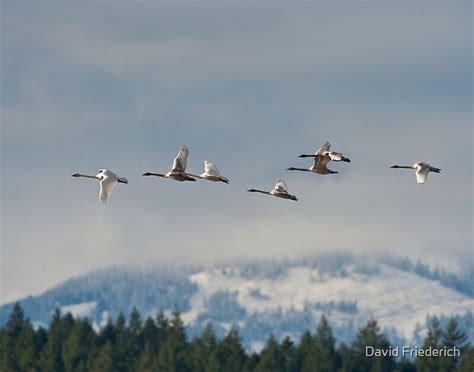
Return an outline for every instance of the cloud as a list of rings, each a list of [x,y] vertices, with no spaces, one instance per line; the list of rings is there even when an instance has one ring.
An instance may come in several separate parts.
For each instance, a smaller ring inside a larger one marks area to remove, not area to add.
[[[438,263],[472,259],[472,160],[470,19],[464,5],[371,4],[366,6],[305,4],[299,6],[239,4],[143,5],[143,7],[94,3],[63,6],[4,5],[5,90],[2,99],[4,125],[2,129],[2,302],[47,288],[66,278],[94,268],[121,263],[157,261],[172,264],[188,262],[204,263],[255,257],[291,257],[335,250],[378,254],[387,251],[434,259]],[[195,173],[201,171],[203,158],[213,160],[232,184],[224,185],[202,182],[190,185],[139,176],[145,171],[166,171],[182,142],[190,147],[189,169]],[[327,139],[354,161],[331,166],[341,172],[334,177],[286,172],[288,166],[308,166],[311,162],[296,158],[301,152],[314,151]],[[72,172],[94,172],[103,166],[129,178],[129,185],[118,185],[106,206],[98,204],[98,185],[95,181],[69,178]],[[427,185],[417,186],[412,172],[387,168],[394,163],[411,163],[422,159],[443,169],[441,175],[430,175]],[[283,178],[300,201],[293,203],[244,192],[248,187],[271,188],[277,178]]]
[[[21,14],[29,20],[20,28],[14,24],[15,17],[8,18],[10,30],[18,33],[14,40],[27,47],[39,47],[60,55],[72,64],[100,68],[103,73],[112,73],[121,78],[147,77],[153,81],[186,84],[218,78],[258,79],[293,78],[310,74],[314,77],[354,72],[370,74],[409,66],[423,58],[435,66],[450,65],[457,56],[465,63],[469,55],[469,17],[464,6],[403,6],[398,5],[368,6],[305,4],[290,8],[286,6],[194,4],[186,8],[181,5],[150,5],[138,8],[134,6],[92,6],[61,6],[32,10],[21,9]]]

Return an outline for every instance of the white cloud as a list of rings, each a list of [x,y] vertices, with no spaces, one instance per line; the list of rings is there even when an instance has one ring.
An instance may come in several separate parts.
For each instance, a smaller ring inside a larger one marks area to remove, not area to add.
[[[469,56],[470,20],[462,6],[374,5],[367,8],[345,4],[286,6],[195,5],[148,8],[89,4],[82,6],[48,7],[6,7],[5,45],[8,94],[3,98],[2,231],[2,301],[43,290],[68,277],[105,265],[143,261],[208,263],[246,257],[295,256],[334,250],[379,253],[385,250],[426,257],[438,257],[438,262],[470,258],[472,243],[472,133],[469,83],[461,84],[472,71]],[[200,172],[203,159],[212,159],[231,181],[230,186],[209,183],[185,184],[139,176],[143,171],[168,169],[180,143],[187,143],[191,150],[188,168]],[[286,167],[310,164],[296,157],[302,152],[315,150],[325,139],[352,158],[353,163],[332,165],[341,172],[335,177],[288,173]],[[98,204],[98,186],[94,181],[70,179],[72,171],[92,172],[105,166],[129,178],[130,184],[117,186],[107,206]],[[425,160],[443,169],[441,175],[431,175],[426,186],[416,185],[413,173],[388,169],[393,162],[411,162]],[[249,187],[270,188],[281,176],[301,201],[293,203],[244,192]]]

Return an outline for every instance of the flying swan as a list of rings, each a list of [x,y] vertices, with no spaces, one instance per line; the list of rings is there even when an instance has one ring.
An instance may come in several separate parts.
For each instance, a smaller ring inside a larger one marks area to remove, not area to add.
[[[211,161],[205,160],[204,163],[204,173],[203,173],[199,175],[189,174],[190,175],[197,178],[204,179],[209,181],[218,182],[223,182],[227,184],[229,184],[229,179],[225,177],[220,175],[220,173],[218,169]]]
[[[339,172],[334,171],[327,168],[327,164],[331,161],[339,162],[342,161],[346,162],[350,162],[349,158],[343,156],[343,154],[331,151],[330,150],[330,143],[326,142],[315,154],[311,155],[303,154],[298,157],[302,157],[300,158],[312,157],[314,158],[314,162],[312,166],[308,169],[304,168],[299,168],[291,167],[286,170],[295,170],[299,171],[312,172],[325,175],[328,174],[335,174]]]
[[[250,189],[246,191],[251,192],[257,192],[280,198],[294,200],[292,201],[297,201],[298,199],[297,197],[288,193],[288,189],[285,182],[282,180],[277,180],[276,184],[273,190],[271,191],[270,192],[256,189]]]
[[[117,184],[118,183],[123,183],[128,184],[128,180],[124,177],[120,177],[116,174],[109,170],[105,169],[101,169],[98,174],[94,176],[92,175],[88,175],[76,173],[70,176],[73,177],[82,177],[96,179],[100,180],[100,189],[99,198],[100,202],[105,203],[110,196],[112,191]]]
[[[427,163],[423,162],[417,162],[410,166],[398,165],[394,165],[390,167],[393,168],[397,168],[414,169],[415,171],[417,182],[419,184],[423,184],[426,182],[429,172],[431,172],[440,173],[441,169],[440,168],[436,168]]]
[[[144,176],[155,176],[167,178],[182,182],[183,181],[196,181],[196,179],[187,174],[186,171],[187,160],[189,152],[187,146],[183,145],[180,149],[178,153],[173,162],[171,171],[164,174],[162,174],[147,172],[141,175]]]

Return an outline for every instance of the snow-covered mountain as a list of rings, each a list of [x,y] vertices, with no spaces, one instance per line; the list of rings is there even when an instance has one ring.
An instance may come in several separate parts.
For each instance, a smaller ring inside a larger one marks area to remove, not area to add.
[[[179,310],[191,336],[200,332],[207,322],[211,321],[221,336],[233,326],[237,327],[248,348],[259,348],[272,332],[278,338],[288,335],[297,339],[305,329],[314,330],[321,315],[326,314],[338,341],[350,341],[360,327],[370,318],[376,318],[394,344],[401,344],[404,340],[418,345],[425,333],[427,320],[435,315],[444,320],[454,315],[474,342],[473,316],[474,300],[468,278],[434,271],[419,263],[415,265],[405,260],[371,260],[345,255],[335,255],[323,257],[291,261],[261,262],[204,267],[158,268],[149,269],[115,268],[99,270],[68,281],[36,297],[24,298],[21,303],[31,321],[37,324],[47,324],[52,311],[57,307],[76,316],[89,317],[98,328],[121,311],[128,314],[133,306],[137,307],[143,316],[154,316],[159,309],[170,312],[174,309]],[[6,304],[0,308],[0,325],[7,320],[12,304]]]

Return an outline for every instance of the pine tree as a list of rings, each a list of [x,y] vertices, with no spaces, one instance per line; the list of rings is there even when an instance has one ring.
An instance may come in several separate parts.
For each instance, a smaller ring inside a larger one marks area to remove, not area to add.
[[[255,371],[256,368],[260,360],[260,355],[255,352],[253,352],[247,359],[244,365],[243,371]]]
[[[161,309],[157,314],[156,318],[157,334],[157,350],[159,351],[160,348],[163,343],[168,336],[170,326],[169,321],[165,316],[163,311]]]
[[[461,362],[462,355],[464,354],[468,338],[465,332],[463,332],[458,328],[458,324],[454,318],[450,318],[447,325],[446,329],[443,333],[441,337],[441,347],[445,347],[454,351],[454,347],[460,352],[460,356],[445,356],[439,358],[440,369],[447,371],[451,371],[460,366]]]
[[[195,338],[190,345],[190,352],[189,356],[193,372],[210,372],[212,371],[219,372],[219,367],[217,355],[217,343],[214,331],[211,323],[208,323],[200,336]]]
[[[244,365],[246,361],[246,355],[241,343],[239,335],[236,329],[232,328],[224,339],[220,343],[218,346],[218,353],[219,357],[220,367],[222,371],[236,372],[240,372]]]
[[[390,345],[387,339],[380,331],[377,321],[373,320],[369,320],[366,326],[361,328],[352,344],[348,354],[345,359],[343,365],[343,371],[360,372],[372,371],[373,372],[387,372],[394,371],[396,364],[394,358],[390,356],[366,356],[366,347],[370,346],[375,349],[388,351],[390,349]]]
[[[317,352],[315,340],[308,330],[303,333],[301,338],[300,343],[295,351],[294,367],[297,371],[306,372],[312,372],[315,367],[317,363],[316,354]]]
[[[189,363],[187,358],[188,348],[186,337],[185,328],[178,311],[174,311],[167,337],[164,342],[160,350],[158,357],[158,364],[161,369],[171,372],[184,372],[190,370]]]
[[[141,334],[141,338],[143,342],[144,347],[148,346],[153,356],[157,354],[158,350],[158,342],[157,344],[158,336],[158,329],[153,318],[148,317],[145,322],[142,329]]]
[[[129,344],[128,346],[129,339],[127,330],[126,325],[125,316],[120,312],[116,320],[114,330],[115,340],[115,344],[113,344],[114,358],[114,363],[118,371],[129,371],[131,367],[132,363],[129,356]]]
[[[255,372],[286,372],[285,363],[285,357],[281,351],[280,346],[273,336],[272,334],[269,338],[265,347],[260,354],[260,358],[259,362],[256,367]]]
[[[464,351],[462,355],[462,357],[461,364],[459,368],[459,372],[470,372],[474,371],[474,346],[467,346]]]
[[[442,331],[439,320],[435,316],[431,322],[428,331],[427,335],[423,343],[422,348],[425,349],[431,348],[435,349],[439,349],[441,347],[442,337]],[[424,372],[438,371],[440,369],[439,358],[431,356],[432,357],[417,357],[415,363],[417,371]]]
[[[87,372],[89,368],[89,360],[94,342],[95,342],[95,334],[88,320],[75,320],[70,332],[66,336],[66,340],[64,344],[62,355],[65,369],[66,372],[79,371]]]
[[[402,358],[398,363],[397,368],[397,372],[416,372],[416,368],[414,364],[409,360],[405,358]]]
[[[143,341],[141,332],[142,330],[142,323],[141,316],[137,308],[133,307],[130,317],[129,324],[127,332],[127,347],[128,355],[127,359],[128,361],[128,365],[132,367],[136,363],[138,356],[143,348]]]
[[[141,316],[137,308],[135,307],[134,306],[130,315],[129,327],[128,328],[129,332],[130,332],[135,335],[139,335],[142,327],[142,323]]]
[[[107,324],[101,328],[96,338],[97,345],[100,346],[104,345],[107,341],[110,341],[112,345],[115,344],[115,328],[112,322],[113,321],[108,320]]]
[[[10,316],[1,333],[0,341],[0,361],[4,367],[5,371],[30,370],[35,370],[36,355],[37,351],[34,338],[35,333],[30,322],[25,318],[23,310],[19,303],[15,303]]]
[[[42,371],[55,372],[64,372],[64,366],[62,358],[62,344],[63,340],[62,329],[62,322],[60,310],[56,309],[53,314],[48,333],[48,338],[39,358],[40,359],[39,363]]]
[[[341,342],[337,350],[338,356],[340,357],[341,363],[341,368],[340,370],[344,372],[348,371],[348,366],[350,366],[352,362],[353,359],[350,348],[343,342]]]
[[[91,372],[111,372],[122,371],[125,369],[118,368],[114,360],[114,353],[112,344],[110,340],[107,340],[100,348],[97,354],[93,360],[91,364]]]
[[[39,327],[36,331],[34,336],[35,348],[36,349],[35,358],[38,360],[40,354],[47,342],[48,338],[48,332],[45,328],[41,327]]]
[[[136,366],[136,370],[142,372],[152,372],[157,370],[157,366],[158,366],[156,357],[155,356],[156,353],[152,350],[152,346],[149,344],[145,344],[144,350],[141,353],[137,361]]]
[[[291,371],[295,371],[293,367],[294,358],[295,352],[295,347],[293,342],[288,335],[282,340],[281,345],[281,350],[284,360],[285,366],[285,370],[290,372]]]
[[[331,372],[337,370],[339,365],[338,361],[338,357],[335,348],[335,339],[333,336],[332,331],[327,321],[326,317],[322,314],[317,330],[317,332],[314,338],[315,346],[315,354],[317,362],[313,370],[319,372]]]
[[[21,332],[19,337],[16,342],[15,349],[15,357],[17,358],[19,370],[24,371],[33,371],[37,369],[37,358],[38,352],[35,343],[35,334],[34,330],[32,326],[28,321],[25,325]]]

